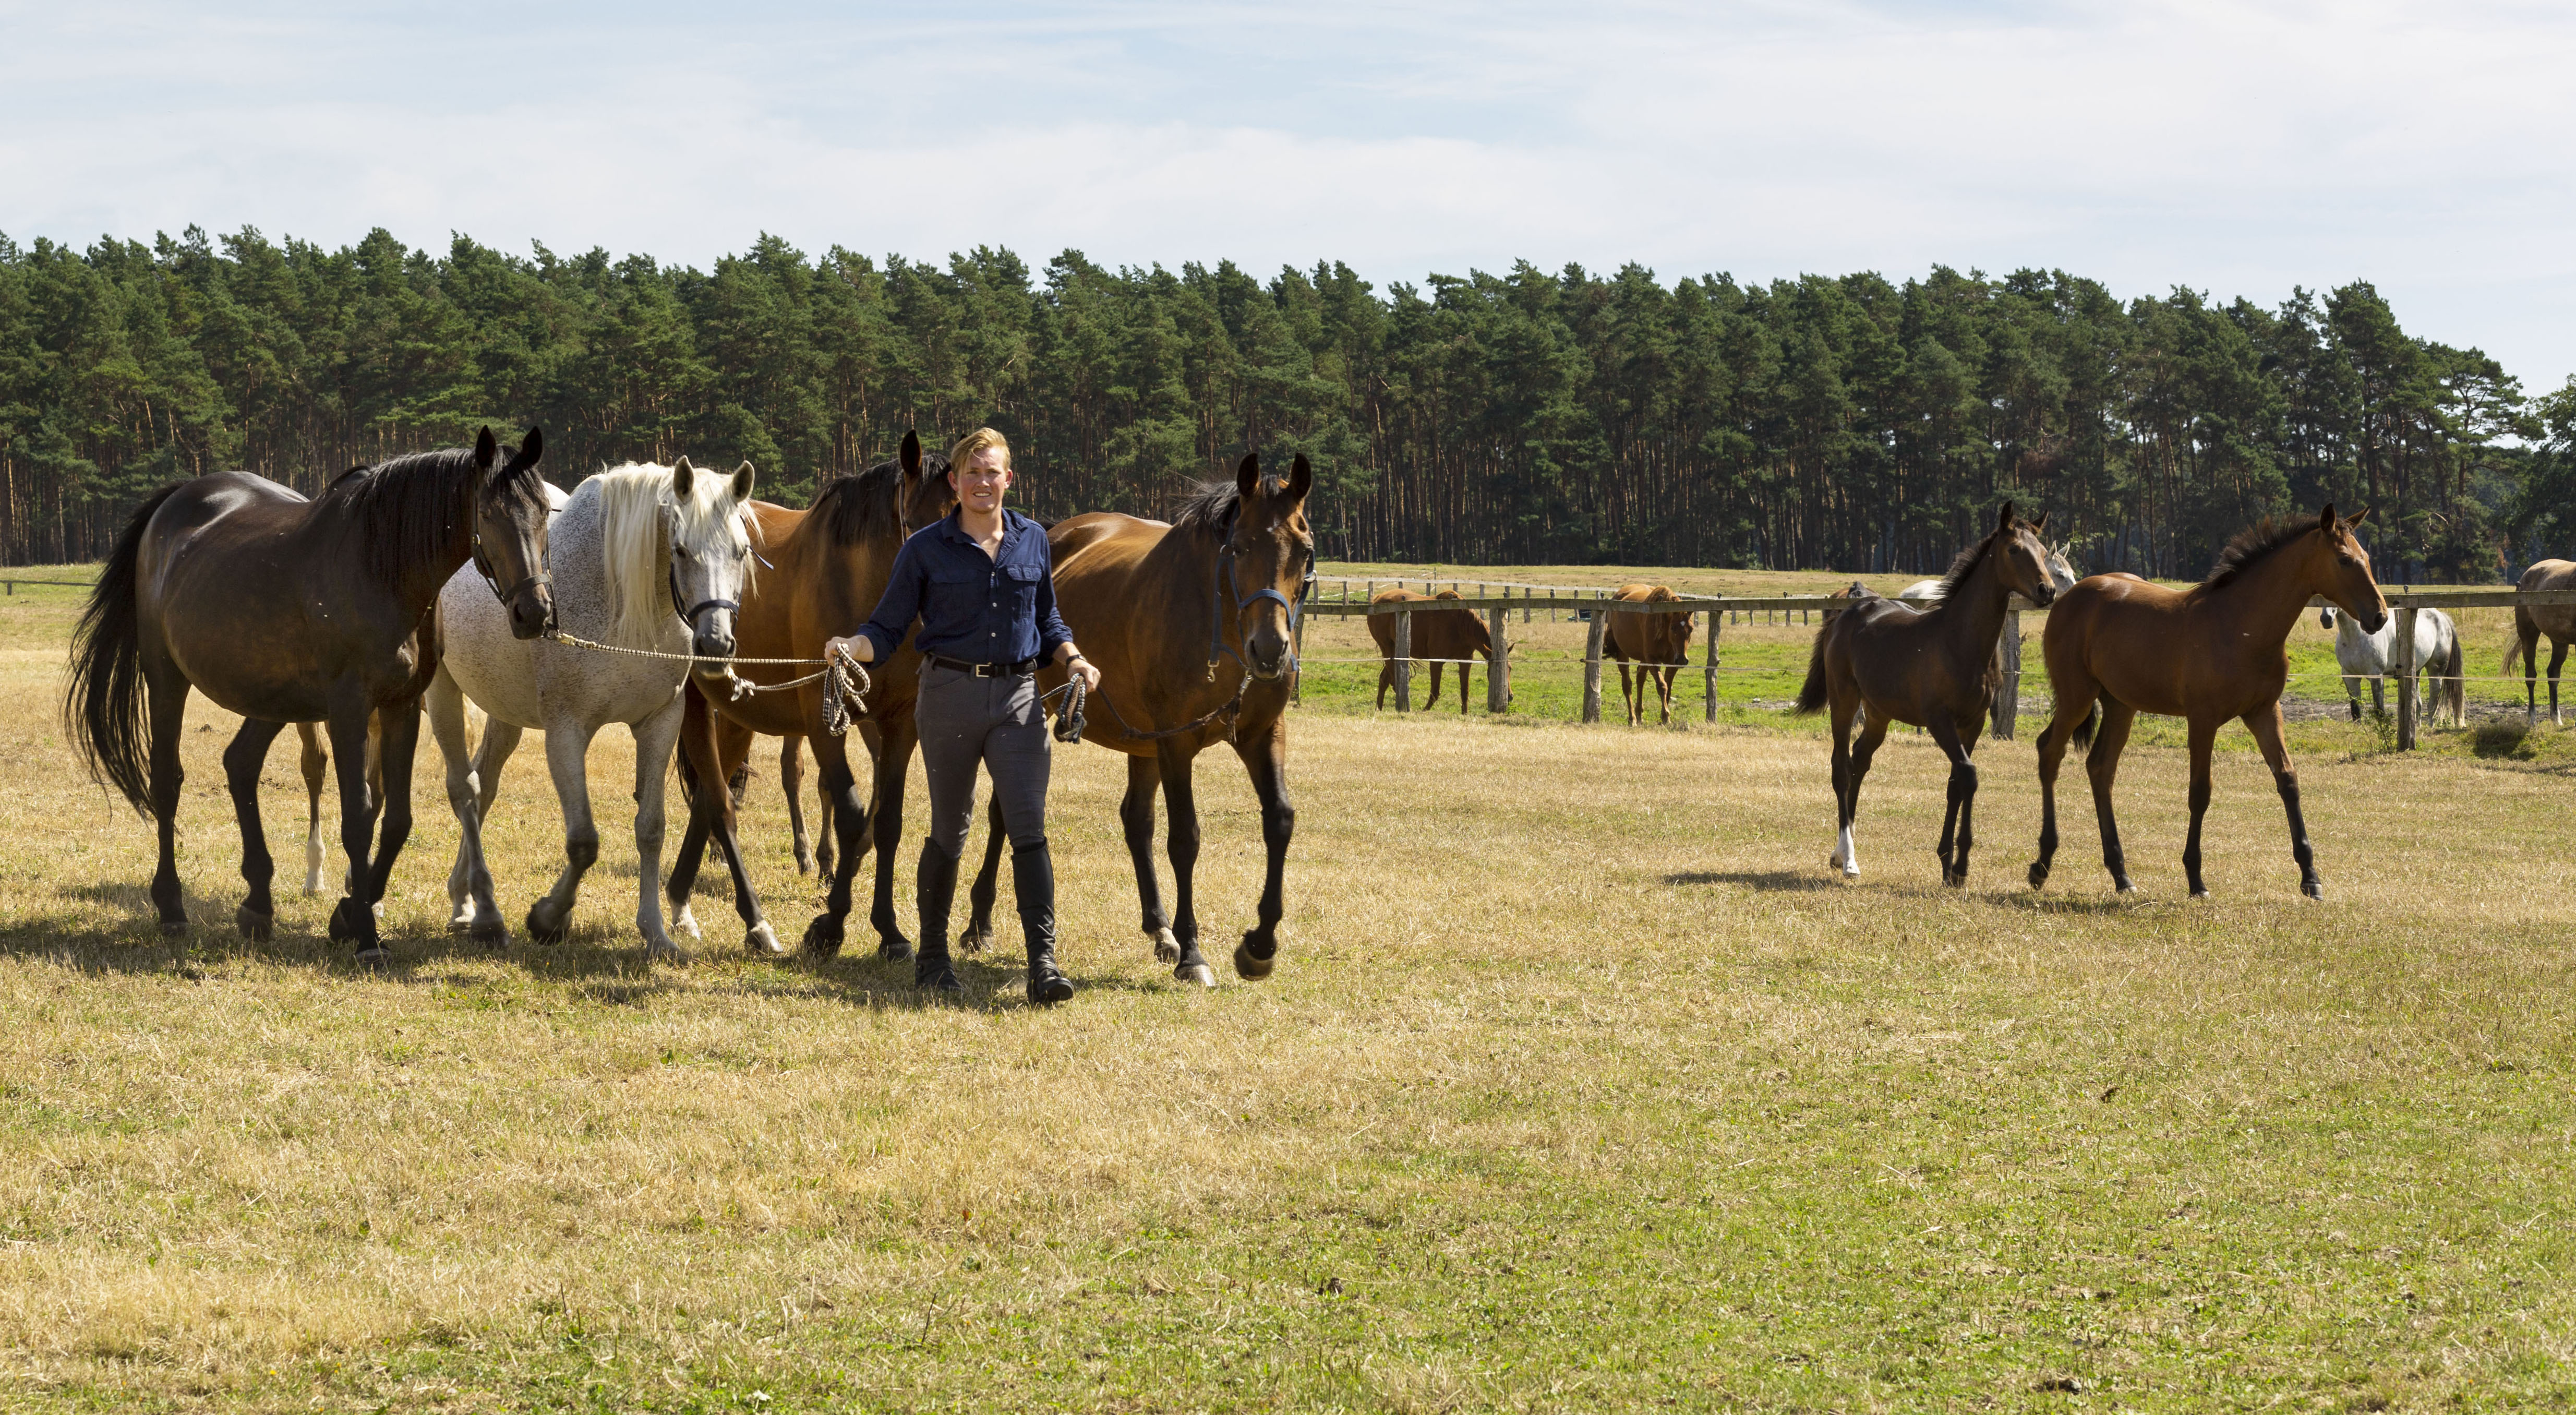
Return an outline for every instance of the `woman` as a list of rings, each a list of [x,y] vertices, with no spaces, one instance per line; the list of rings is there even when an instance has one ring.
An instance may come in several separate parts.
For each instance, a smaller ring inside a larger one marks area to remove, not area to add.
[[[916,646],[924,658],[915,712],[932,810],[917,872],[920,950],[916,958],[916,986],[954,994],[962,990],[949,956],[948,925],[959,861],[972,812],[977,762],[989,768],[1012,848],[1014,884],[1029,960],[1028,995],[1033,1003],[1063,1002],[1074,990],[1055,962],[1054,880],[1043,824],[1051,744],[1032,675],[1045,663],[1060,663],[1095,690],[1101,674],[1077,650],[1055,606],[1049,541],[1040,525],[1002,505],[1013,479],[1007,442],[996,430],[981,427],[958,442],[949,459],[959,509],[906,540],[879,605],[856,635],[829,640],[826,653],[847,652],[864,664],[892,657],[916,616],[923,622]]]

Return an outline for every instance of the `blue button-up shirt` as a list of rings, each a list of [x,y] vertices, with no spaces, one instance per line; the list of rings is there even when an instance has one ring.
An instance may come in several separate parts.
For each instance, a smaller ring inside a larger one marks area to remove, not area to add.
[[[874,644],[877,662],[892,658],[916,616],[923,622],[915,646],[922,652],[978,663],[1005,664],[1033,658],[1048,660],[1072,637],[1057,609],[1051,575],[1051,547],[1044,531],[1034,520],[1005,509],[1003,537],[997,553],[991,556],[961,527],[956,512],[910,536],[898,554],[887,587],[870,620],[858,631]]]

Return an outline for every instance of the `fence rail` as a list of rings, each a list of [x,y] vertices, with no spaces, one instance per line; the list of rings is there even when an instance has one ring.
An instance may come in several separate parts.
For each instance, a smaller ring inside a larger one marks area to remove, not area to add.
[[[1495,648],[1487,676],[1488,712],[1506,713],[1510,700],[1509,616],[1518,609],[1528,623],[1538,611],[1570,613],[1590,624],[1584,654],[1583,723],[1601,722],[1601,685],[1608,614],[1710,614],[1702,665],[1705,721],[1716,721],[1724,616],[1800,613],[1802,623],[1851,607],[1853,601],[1829,595],[1685,596],[1659,601],[1620,601],[1610,588],[1525,587],[1504,581],[1451,581],[1453,598],[1375,599],[1379,586],[1408,588],[1414,582],[1361,580],[1362,595],[1352,597],[1352,579],[1337,579],[1338,596],[1323,597],[1321,580],[1303,599],[1302,616],[1393,618],[1391,654],[1397,712],[1412,711],[1412,621],[1415,614],[1482,613]],[[2526,592],[2512,587],[2422,588],[2380,587],[2397,621],[2398,749],[2411,751],[2417,744],[2417,666],[2413,660],[2415,620],[2419,610],[2576,605],[2576,590]],[[1995,652],[2000,680],[1989,722],[1992,737],[2011,739],[2018,719],[2022,670],[2022,613],[2047,610],[2017,594],[2011,596]],[[2317,596],[2308,608],[2331,608],[2331,602]],[[1467,584],[1476,584],[1479,593],[1465,594]]]

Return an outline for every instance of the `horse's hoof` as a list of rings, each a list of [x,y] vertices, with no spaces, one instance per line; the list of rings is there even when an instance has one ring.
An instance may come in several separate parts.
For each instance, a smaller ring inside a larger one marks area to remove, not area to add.
[[[753,955],[764,957],[783,957],[787,951],[786,947],[776,934],[771,924],[765,919],[749,928],[746,938],[746,946]]]
[[[2043,889],[2049,876],[2049,867],[2034,862],[2028,869],[2028,886],[2034,890]]]
[[[1234,953],[1233,960],[1238,976],[1246,980],[1258,980],[1270,976],[1274,969],[1278,945],[1275,941],[1256,942],[1258,935],[1248,931]]]
[[[467,932],[471,941],[488,949],[499,949],[506,946],[509,937],[506,925],[502,920],[496,918],[488,921],[471,923]]]
[[[244,938],[257,942],[268,942],[272,939],[274,915],[254,912],[245,905],[237,909],[235,922],[238,930]]]
[[[469,905],[453,915],[447,927],[450,934],[468,934],[475,928],[476,922],[474,913]]]
[[[963,953],[981,953],[989,947],[995,937],[990,923],[972,924],[960,933],[956,941],[956,948]]]
[[[647,940],[646,955],[647,963],[658,963],[673,966],[686,966],[692,961],[688,953],[667,939]]]
[[[2122,896],[2134,895],[2139,892],[2135,885],[2125,880],[2116,881],[2115,893]]]
[[[1154,956],[1157,961],[1168,964],[1175,963],[1181,958],[1183,949],[1170,928],[1166,927],[1153,931],[1151,938]]]
[[[334,943],[346,942],[359,937],[358,932],[346,919],[352,901],[344,896],[335,906],[328,924],[327,933],[329,940]]]
[[[815,916],[802,935],[801,945],[806,953],[818,959],[829,959],[837,955],[843,943],[843,928],[840,920],[829,914]]]
[[[1207,989],[1213,989],[1216,985],[1212,969],[1203,963],[1185,965],[1175,969],[1175,976],[1178,981],[1185,983],[1195,982]],[[1264,964],[1264,972],[1268,972],[1268,966]]]
[[[798,851],[795,856],[795,862],[800,875],[811,875],[815,867],[815,859],[809,852]]]
[[[551,924],[546,922],[543,915],[544,900],[530,907],[525,920],[525,927],[532,940],[542,945],[553,945],[561,943],[568,934],[568,920],[559,920]]]
[[[681,904],[672,918],[672,926],[684,933],[694,942],[702,939],[701,931],[690,906]]]
[[[877,953],[881,960],[892,962],[908,961],[916,955],[912,941],[897,933],[881,934]]]
[[[2190,891],[2190,897],[2196,899],[2205,899],[2210,897],[2210,891],[2205,887],[2196,887]]]
[[[354,960],[359,967],[371,971],[382,971],[390,964],[390,951],[380,942],[357,950]]]
[[[2309,899],[2322,902],[2324,897],[2322,889],[2321,881],[2312,879],[2303,882],[2302,889],[2303,894]]]

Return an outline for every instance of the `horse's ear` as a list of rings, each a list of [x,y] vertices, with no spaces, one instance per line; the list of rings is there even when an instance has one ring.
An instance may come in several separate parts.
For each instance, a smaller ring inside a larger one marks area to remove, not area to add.
[[[493,467],[498,453],[497,442],[490,428],[487,426],[481,429],[474,448],[474,459],[478,467],[487,472]]]
[[[1248,501],[1256,495],[1260,478],[1260,471],[1257,452],[1248,452],[1238,465],[1237,488],[1240,499]]]
[[[907,480],[917,479],[922,473],[922,447],[916,430],[908,430],[900,448],[899,457],[900,466]]]
[[[2014,504],[2008,501],[2003,504],[2000,512],[1997,527],[1998,531],[2010,530],[2014,520]]]
[[[2032,524],[2031,528],[2035,535],[2044,533],[2050,513],[2045,512]]]
[[[692,492],[695,470],[687,457],[684,454],[678,457],[673,467],[673,489],[676,496],[684,500],[692,496]]]
[[[2336,535],[2338,528],[2338,519],[2332,503],[2327,503],[2322,510],[2319,526],[2321,532],[2329,536]]]
[[[1311,490],[1313,479],[1311,464],[1305,454],[1300,453],[1295,456],[1287,488],[1287,498],[1292,503],[1302,503]]]
[[[2347,530],[2362,523],[2370,513],[2371,508],[2366,507],[2361,510],[2343,519],[2343,525]]]
[[[733,502],[738,505],[750,501],[757,474],[752,463],[745,459],[733,473],[731,490]]]
[[[532,426],[523,439],[519,452],[513,460],[513,467],[525,467],[534,465],[541,459],[543,452],[543,440],[541,430]]]

